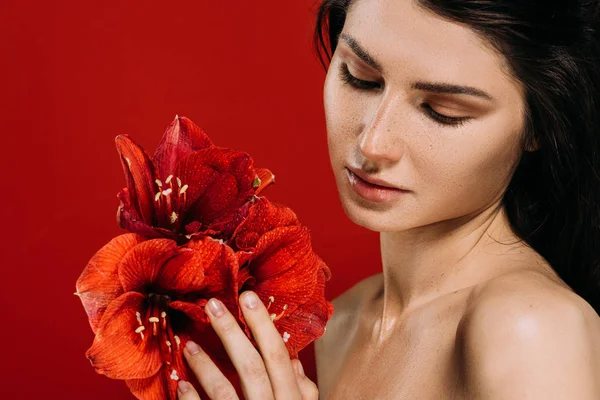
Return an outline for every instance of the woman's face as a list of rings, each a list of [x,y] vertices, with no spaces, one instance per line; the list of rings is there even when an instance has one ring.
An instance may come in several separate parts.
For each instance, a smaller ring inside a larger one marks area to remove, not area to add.
[[[520,137],[525,106],[523,89],[517,81],[509,76],[502,59],[468,27],[444,20],[437,16],[419,9],[411,0],[356,0],[350,9],[327,75],[324,88],[324,102],[331,162],[345,212],[355,223],[376,231],[400,231],[480,212],[499,202],[521,154]],[[394,192],[389,200],[368,199],[357,194],[350,183],[353,179],[347,168],[408,191],[399,195]],[[343,79],[346,68],[350,75],[359,80],[358,87]],[[464,119],[462,124],[452,124],[455,118]]]

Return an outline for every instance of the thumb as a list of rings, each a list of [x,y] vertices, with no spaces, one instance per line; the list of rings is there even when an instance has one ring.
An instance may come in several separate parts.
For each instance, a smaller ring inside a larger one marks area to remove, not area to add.
[[[297,384],[300,390],[301,395],[303,400],[319,400],[319,392],[316,384],[306,377],[304,372],[303,367],[299,359],[291,360],[293,367],[295,371]]]

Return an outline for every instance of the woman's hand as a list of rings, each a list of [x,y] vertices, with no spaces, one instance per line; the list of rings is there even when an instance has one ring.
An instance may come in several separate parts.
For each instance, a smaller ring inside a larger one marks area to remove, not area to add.
[[[288,399],[293,400],[318,400],[318,387],[305,376],[299,360],[291,360],[283,339],[275,327],[264,305],[252,291],[246,291],[239,298],[244,317],[260,350],[260,354],[246,336],[233,316],[219,300],[211,299],[207,304],[206,309],[214,329],[221,340],[239,375],[244,396],[248,400]],[[239,399],[231,383],[198,345],[190,341],[186,343],[183,354],[207,394],[212,400]],[[200,399],[199,395],[189,382],[179,381],[178,399],[189,400]]]

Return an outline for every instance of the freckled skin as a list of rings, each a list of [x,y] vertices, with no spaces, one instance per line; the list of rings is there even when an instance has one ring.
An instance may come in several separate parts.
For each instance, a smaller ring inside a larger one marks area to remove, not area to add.
[[[584,336],[591,342],[586,355],[592,361],[570,365],[577,388],[564,387],[567,398],[594,398],[600,377],[600,322],[593,309],[563,283],[545,260],[513,234],[500,201],[522,153],[522,117],[525,111],[524,88],[507,70],[504,59],[469,28],[420,9],[411,1],[386,0],[356,0],[350,9],[342,33],[351,36],[383,67],[380,73],[357,56],[345,40],[340,39],[325,80],[324,101],[330,158],[344,211],[354,223],[380,233],[383,272],[362,281],[333,301],[336,308],[325,335],[316,342],[318,381],[322,399],[558,398],[559,390],[550,386],[548,397],[530,397],[527,391],[540,389],[534,383],[548,381],[554,373],[565,376],[560,360],[581,360],[569,353],[554,355],[558,365],[554,371],[543,358],[530,357],[531,366],[521,361],[522,350],[506,351],[496,365],[522,364],[526,371],[508,369],[494,372],[491,378],[479,371],[494,371],[482,360],[503,342],[514,343],[510,332],[491,343],[479,339],[479,329],[501,332],[494,323],[515,327],[517,334],[524,325],[532,332],[532,320],[547,329],[563,322],[546,317],[550,302],[566,309],[574,308],[583,315],[586,328],[576,332],[564,332],[551,340],[565,345]],[[372,176],[411,191],[393,203],[371,203],[358,196],[347,183],[346,167],[361,168]],[[441,94],[411,88],[414,81],[441,82],[478,88],[492,96],[492,101],[464,94]],[[380,84],[380,88],[371,90],[358,89],[342,81],[339,70],[344,62],[355,78]],[[471,117],[462,126],[441,125],[421,106],[425,104],[447,117]],[[494,387],[494,378],[523,383]],[[548,332],[540,329],[535,343],[545,343]],[[497,315],[487,319],[479,315]]]

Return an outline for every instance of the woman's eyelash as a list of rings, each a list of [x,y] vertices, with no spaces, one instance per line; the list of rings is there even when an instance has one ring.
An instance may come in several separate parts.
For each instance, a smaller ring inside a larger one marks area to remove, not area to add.
[[[425,109],[428,114],[437,121],[444,125],[448,125],[457,127],[463,125],[466,121],[470,119],[470,117],[449,117],[436,112],[428,103],[424,103],[420,106]]]
[[[380,84],[376,82],[362,80],[357,78],[350,73],[346,63],[342,63],[340,70],[340,79],[345,83],[350,85],[355,88],[362,90],[371,90],[379,88]],[[445,126],[452,126],[457,127],[462,125],[471,117],[448,117],[437,112],[426,103],[422,103],[422,108],[437,122]]]
[[[342,63],[340,70],[340,77],[343,82],[355,87],[355,88],[368,90],[377,88],[380,86],[378,82],[365,81],[357,78],[350,73],[348,67],[347,63]]]

